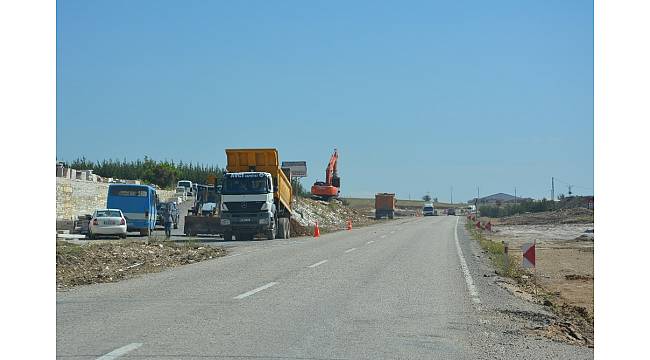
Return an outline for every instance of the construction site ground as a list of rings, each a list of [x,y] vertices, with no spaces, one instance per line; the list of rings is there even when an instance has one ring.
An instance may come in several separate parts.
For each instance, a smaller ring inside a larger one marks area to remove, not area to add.
[[[593,339],[594,289],[594,235],[593,210],[578,208],[557,211],[518,215],[499,219],[493,218],[481,218],[482,222],[490,221],[493,225],[493,232],[483,232],[486,238],[495,242],[507,242],[509,246],[509,253],[521,261],[522,257],[522,244],[536,242],[536,268],[531,271],[531,279],[522,283],[524,291],[534,292],[537,285],[545,292],[552,295],[555,308],[561,310],[567,316],[583,317],[589,324],[584,324],[591,334],[585,334]]]

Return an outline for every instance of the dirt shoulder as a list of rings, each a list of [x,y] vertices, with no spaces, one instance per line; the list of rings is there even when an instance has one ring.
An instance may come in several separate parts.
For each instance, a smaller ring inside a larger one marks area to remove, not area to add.
[[[226,251],[222,248],[205,246],[194,244],[178,244],[166,242],[147,243],[140,241],[129,240],[92,243],[80,245],[57,239],[56,248],[56,278],[57,290],[63,290],[80,285],[98,283],[115,282],[142,274],[161,271],[168,268],[212,259],[226,255]]]
[[[594,289],[594,238],[593,209],[568,209],[553,212],[526,214],[500,219],[481,218],[482,223],[489,221],[493,224],[493,232],[481,231],[481,238],[499,246],[505,242],[509,245],[509,253],[514,262],[520,267],[522,256],[522,244],[536,242],[536,268],[534,272],[520,269],[509,274],[516,282],[517,290],[530,294],[533,300],[549,306],[557,316],[557,321],[537,330],[554,339],[588,345],[593,345]]]

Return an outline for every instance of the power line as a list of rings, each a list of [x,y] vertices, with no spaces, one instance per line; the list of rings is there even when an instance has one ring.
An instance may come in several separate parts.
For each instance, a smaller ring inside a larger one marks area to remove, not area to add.
[[[572,184],[568,182],[562,180],[556,177],[553,177],[554,180],[564,184],[565,186],[566,184],[569,188],[569,193],[571,193],[571,189],[573,188],[577,188],[587,190],[592,190],[593,192],[593,188]]]

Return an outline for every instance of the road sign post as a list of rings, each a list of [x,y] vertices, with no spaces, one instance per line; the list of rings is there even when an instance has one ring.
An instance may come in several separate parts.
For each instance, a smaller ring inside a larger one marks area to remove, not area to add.
[[[285,168],[289,168],[291,171],[291,177],[294,178],[306,177],[307,175],[307,169],[306,162],[304,161],[283,161],[282,163],[282,167]]]

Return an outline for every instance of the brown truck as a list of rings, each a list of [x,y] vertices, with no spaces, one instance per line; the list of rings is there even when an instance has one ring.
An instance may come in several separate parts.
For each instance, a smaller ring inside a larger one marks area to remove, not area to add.
[[[394,193],[378,193],[375,197],[375,219],[379,219],[383,217],[387,217],[393,220],[395,211],[395,206],[396,202]]]

